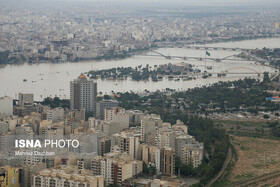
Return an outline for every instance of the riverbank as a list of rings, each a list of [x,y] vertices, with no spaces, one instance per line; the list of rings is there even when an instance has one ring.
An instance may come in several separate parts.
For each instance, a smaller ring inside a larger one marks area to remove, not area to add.
[[[114,60],[129,58],[135,55],[145,53],[151,50],[155,50],[159,48],[158,47],[153,45],[152,46],[143,48],[133,49],[132,49],[128,51],[124,51],[121,53],[113,53],[112,51],[108,51],[108,52],[101,56],[97,56],[92,58],[76,58],[73,60],[65,60],[63,61],[59,59],[46,59],[40,60],[39,58],[37,59],[29,59],[27,62],[27,59],[23,60],[20,58],[14,58],[16,57],[11,58],[13,60],[9,60],[10,58],[8,58],[9,54],[10,54],[8,51],[0,52],[0,61],[1,59],[2,53],[5,55],[5,59],[0,62],[0,65],[12,65],[31,64],[51,63],[52,63],[56,64],[73,62],[74,63],[91,61]]]
[[[58,61],[60,60],[42,60],[37,62],[37,59],[32,59],[34,60],[29,62],[24,58],[25,60],[20,59],[16,60],[13,56],[12,60],[16,61],[16,63],[7,63],[0,62],[0,65],[13,65],[32,64],[51,63],[58,64],[63,63],[67,63],[71,62],[72,63],[85,62],[100,61],[104,60],[106,61],[122,59],[130,58],[133,56],[149,52],[149,51],[156,50],[160,48],[165,48],[164,45],[167,42],[155,42],[152,46],[143,48],[135,49],[130,50],[132,51],[125,51],[122,53],[112,53],[112,51],[109,51],[102,56],[99,56],[91,58],[77,58],[74,60]],[[275,38],[276,39],[280,37],[280,35],[273,36],[265,35],[263,36],[250,36],[244,37],[228,38],[224,39],[222,38],[210,40],[196,41],[179,41],[168,43],[168,45],[174,45],[172,46],[177,47],[180,45],[188,45],[197,44],[202,45],[213,44],[226,43],[235,42],[246,41],[264,39],[271,39]]]
[[[179,64],[183,62],[189,64],[194,64],[196,68],[204,71],[205,61],[194,60],[172,59],[161,58],[152,56],[136,55],[129,58],[114,60],[86,61],[77,63],[67,62],[54,64],[54,63],[29,64],[15,65],[8,65],[0,69],[0,85],[3,89],[0,90],[0,95],[8,95],[14,98],[18,98],[18,92],[35,94],[36,100],[40,101],[47,97],[59,97],[62,99],[69,98],[70,88],[69,83],[75,79],[83,72],[96,71],[115,68],[135,67],[140,66],[144,67],[148,64],[152,67],[167,64]],[[145,89],[151,92],[166,90],[166,88],[178,91],[185,90],[190,88],[201,87],[205,85],[210,85],[220,81],[231,81],[248,78],[258,78],[257,74],[232,74],[236,72],[251,73],[251,69],[261,72],[260,79],[262,78],[262,72],[266,71],[274,74],[275,70],[268,67],[260,66],[250,62],[244,61],[230,61],[218,62],[207,60],[207,66],[214,66],[213,70],[208,73],[218,73],[228,70],[229,74],[225,77],[218,77],[215,75],[206,79],[200,78],[195,80],[185,81],[169,81],[168,77],[156,82],[152,81],[109,80],[103,79],[94,80],[98,85],[98,91],[107,94],[111,94],[113,90],[115,93],[120,92],[128,92],[132,91],[136,93],[143,93]],[[155,51],[163,54],[173,56],[183,56],[188,55],[199,58],[204,58],[205,51],[192,49],[178,48],[160,48]],[[237,46],[242,45],[243,48],[268,47],[279,45],[280,39],[266,39],[259,41],[260,40],[251,41],[245,46],[246,42],[238,42],[233,45]],[[212,58],[217,58],[221,59],[231,55],[237,55],[238,53],[234,51],[216,51],[210,51]],[[226,43],[219,46],[223,47],[229,44]],[[7,77],[10,77],[7,82]],[[25,79],[28,81],[23,81]]]

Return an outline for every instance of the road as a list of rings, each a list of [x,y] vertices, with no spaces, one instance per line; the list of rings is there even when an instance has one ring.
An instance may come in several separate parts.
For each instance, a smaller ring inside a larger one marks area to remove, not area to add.
[[[223,175],[225,170],[228,166],[232,158],[232,151],[230,147],[229,147],[227,155],[227,157],[222,168],[219,172],[215,177],[216,178],[214,178],[205,186],[208,187],[209,187],[215,182]]]

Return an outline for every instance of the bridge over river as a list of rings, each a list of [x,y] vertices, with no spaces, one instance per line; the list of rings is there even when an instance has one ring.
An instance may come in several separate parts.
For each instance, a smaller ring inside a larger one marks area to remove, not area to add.
[[[219,47],[209,46],[193,45],[176,45],[178,46],[170,45],[160,45],[157,47],[164,48],[172,48],[176,47],[181,48],[193,49],[204,50],[220,50],[227,51],[225,50],[230,51],[238,51],[249,52],[254,50],[255,49],[250,49],[235,47],[237,48],[229,47]]]
[[[153,49],[152,53],[156,53],[154,54],[139,54],[136,56],[141,56],[158,57],[162,57],[168,59],[173,59],[177,58],[184,60],[197,60],[201,61],[206,60],[210,60],[218,62],[221,62],[226,60],[229,61],[239,61],[243,62],[247,61],[252,61],[256,62],[256,61],[257,60],[249,60],[234,58],[230,58],[232,57],[236,57],[236,55],[232,55],[221,58],[215,58],[207,57],[203,58],[201,57],[185,56],[167,55],[165,55],[157,51],[154,51]],[[258,60],[257,62],[260,62],[264,63],[264,61],[260,61]]]

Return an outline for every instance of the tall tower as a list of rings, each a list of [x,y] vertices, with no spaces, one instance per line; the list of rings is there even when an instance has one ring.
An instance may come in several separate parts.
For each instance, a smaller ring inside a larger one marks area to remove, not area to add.
[[[71,110],[76,109],[85,109],[86,112],[93,112],[95,115],[96,111],[96,107],[97,89],[97,83],[93,82],[93,80],[88,80],[86,76],[83,74],[81,74],[78,78],[73,81],[70,82],[70,106]]]

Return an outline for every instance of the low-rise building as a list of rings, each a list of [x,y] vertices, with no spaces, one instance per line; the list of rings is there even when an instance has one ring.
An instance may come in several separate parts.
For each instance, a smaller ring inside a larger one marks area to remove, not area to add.
[[[92,176],[92,172],[88,170],[79,170],[75,168],[67,166],[68,167],[62,167],[59,169],[46,169],[42,170],[38,173],[39,174],[34,176],[33,181],[33,187],[50,186],[69,186],[90,187],[104,187],[104,177],[102,176]]]

